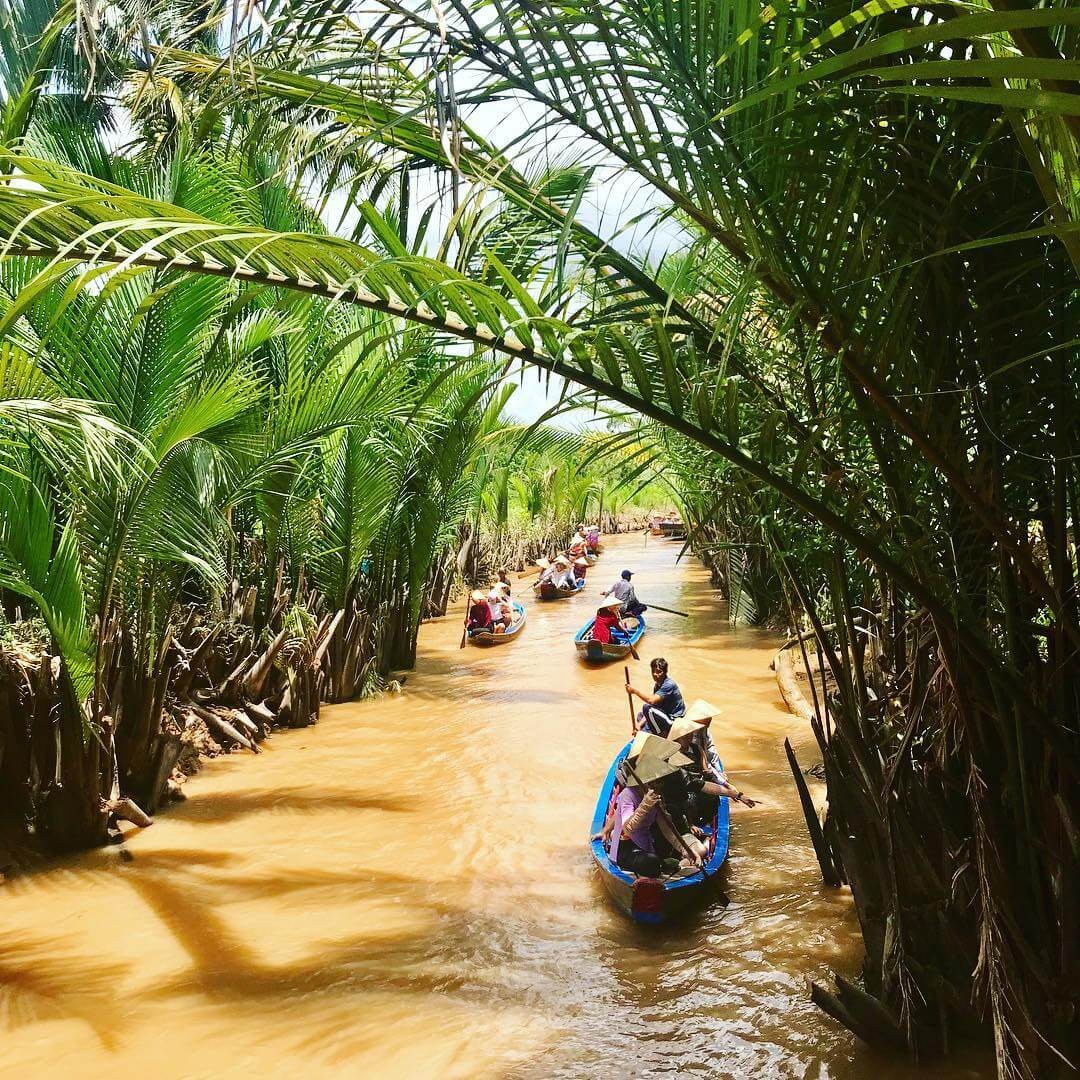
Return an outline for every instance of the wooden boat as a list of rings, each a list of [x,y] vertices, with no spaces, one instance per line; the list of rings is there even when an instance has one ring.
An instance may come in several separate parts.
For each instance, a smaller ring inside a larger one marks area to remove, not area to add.
[[[726,858],[729,840],[729,800],[720,797],[717,811],[711,823],[705,829],[709,855],[702,869],[692,874],[659,879],[638,879],[612,862],[604,843],[599,839],[590,841],[591,851],[606,890],[618,909],[636,922],[654,924],[668,921],[697,902],[703,902],[713,894],[712,881]],[[630,749],[629,741],[616,756],[606,776],[600,791],[590,833],[594,835],[601,831],[620,791],[615,771]]]
[[[629,644],[600,643],[592,640],[591,633],[594,619],[590,619],[575,635],[575,644],[580,658],[592,661],[609,661],[624,658],[630,654],[631,645],[636,646],[646,629],[646,622],[643,616],[637,616],[638,624],[633,630],[628,632]]]
[[[583,578],[578,584],[573,587],[557,587],[549,583],[542,584],[537,592],[540,599],[546,601],[563,599],[572,596],[581,591],[584,587],[585,582]]]
[[[686,530],[685,525],[681,521],[675,522],[668,522],[666,521],[661,523],[660,527],[662,537],[670,539],[686,539]]]
[[[502,634],[496,634],[488,630],[471,631],[468,635],[469,640],[472,644],[483,646],[506,644],[516,640],[524,626],[527,618],[527,613],[522,604],[513,600],[514,619],[510,627]]]

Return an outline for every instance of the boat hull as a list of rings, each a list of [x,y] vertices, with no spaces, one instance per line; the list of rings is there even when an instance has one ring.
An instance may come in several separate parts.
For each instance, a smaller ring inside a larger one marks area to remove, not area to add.
[[[480,631],[468,633],[468,641],[472,644],[483,647],[508,644],[516,640],[527,620],[527,612],[521,603],[513,602],[513,607],[515,611],[515,619],[511,626],[502,634],[496,634],[490,631]]]
[[[570,597],[581,591],[584,587],[585,583],[583,579],[580,584],[573,588],[558,588],[547,583],[541,585],[538,591],[539,600],[547,601],[551,601],[563,599]]]
[[[594,620],[590,619],[578,632],[575,638],[575,644],[579,657],[588,661],[600,663],[623,659],[631,654],[631,647],[637,645],[646,630],[646,622],[643,616],[638,616],[638,625],[629,635],[629,644],[602,643],[591,640],[591,631]]]
[[[612,862],[605,846],[599,839],[590,841],[591,852],[605,890],[617,909],[633,921],[645,924],[656,924],[670,921],[689,909],[707,901],[715,894],[714,878],[727,857],[730,827],[728,799],[721,798],[709,832],[710,853],[702,870],[688,876],[661,880],[653,879],[638,879]],[[616,769],[630,749],[629,741],[615,757],[602,784],[592,823],[591,836],[602,830],[617,793]]]

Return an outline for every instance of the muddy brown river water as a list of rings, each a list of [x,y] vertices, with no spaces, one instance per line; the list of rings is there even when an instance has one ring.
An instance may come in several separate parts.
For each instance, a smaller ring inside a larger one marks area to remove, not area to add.
[[[815,760],[811,736],[783,709],[768,665],[777,642],[765,632],[729,629],[704,572],[689,560],[677,563],[678,546],[638,535],[611,539],[582,596],[551,604],[532,603],[520,641],[499,649],[458,648],[461,624],[453,617],[423,627],[419,663],[401,695],[326,709],[317,728],[274,736],[263,755],[219,758],[188,784],[189,800],[129,839],[132,862],[104,849],[14,880],[0,888],[0,1063],[11,1077],[387,1077],[434,1078],[675,1076],[950,1080],[987,1075],[966,1065],[920,1070],[868,1050],[810,1004],[805,980],[857,972],[861,946],[848,895],[822,889],[781,746],[790,734],[805,766]],[[726,710],[712,728],[726,766],[743,790],[764,800],[756,810],[733,807],[731,857],[722,883],[731,905],[706,907],[678,926],[659,930],[632,926],[610,907],[591,864],[586,841],[598,785],[630,726],[620,664],[591,670],[577,662],[570,637],[623,565],[635,568],[642,598],[690,612],[690,619],[654,613],[633,678],[646,687],[648,657],[664,655],[687,698],[706,697]]]

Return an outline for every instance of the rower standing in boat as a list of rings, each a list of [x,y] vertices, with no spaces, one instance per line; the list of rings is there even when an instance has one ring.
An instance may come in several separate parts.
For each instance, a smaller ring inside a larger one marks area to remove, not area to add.
[[[638,731],[644,730],[665,737],[673,721],[686,714],[686,707],[680,689],[668,673],[668,663],[664,657],[656,657],[650,661],[650,669],[654,682],[652,693],[639,691],[630,684],[626,684],[627,693],[640,699],[644,703],[636,718],[635,724]],[[715,748],[711,748],[715,757]]]
[[[641,603],[637,596],[634,588],[631,583],[632,571],[625,568],[621,573],[620,578],[612,587],[604,592],[604,596],[613,595],[621,601],[623,615],[637,617],[647,610],[647,606]]]

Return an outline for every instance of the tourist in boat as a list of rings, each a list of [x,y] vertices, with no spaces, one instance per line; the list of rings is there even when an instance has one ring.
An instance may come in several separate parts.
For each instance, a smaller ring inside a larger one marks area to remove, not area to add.
[[[639,733],[622,764],[621,779],[623,786],[601,832],[592,837],[608,844],[609,857],[617,866],[639,877],[658,878],[663,870],[663,862],[657,852],[653,833],[654,827],[674,851],[693,851],[695,856],[693,864],[688,856],[685,865],[699,864],[701,844],[696,852],[676,831],[664,806],[659,784],[689,762],[672,743]]]
[[[599,547],[600,531],[599,526],[592,525],[587,528],[585,536],[586,536],[587,550],[591,553],[595,553]]]
[[[700,752],[702,725],[691,719],[688,714],[672,723],[667,739],[676,743],[689,762],[665,780],[663,794],[678,828],[682,828],[681,814],[689,826],[695,827],[713,817],[718,797],[727,797],[750,808],[757,805],[756,800],[747,797],[720,773],[721,780],[714,780],[707,761]]]
[[[505,586],[508,597],[512,592],[512,587],[508,568],[500,568],[497,573],[497,578],[499,582]]]
[[[614,585],[603,593],[604,596],[615,596],[620,600],[623,614],[637,618],[646,610],[647,606],[641,603],[637,597],[634,587],[631,582],[633,572],[627,568],[621,572],[620,579]]]
[[[696,699],[686,712],[686,717],[698,727],[690,746],[694,760],[700,764],[704,773],[719,783],[725,783],[726,779],[717,750],[712,739],[710,730],[712,719],[721,714],[722,710],[703,699]]]
[[[627,682],[626,692],[644,703],[637,715],[636,726],[639,731],[644,730],[665,737],[673,721],[683,716],[687,710],[678,684],[669,676],[667,660],[661,656],[650,660],[650,670],[653,680],[652,693],[638,690]]]
[[[598,608],[592,627],[591,635],[593,640],[602,644],[625,644],[630,640],[620,617],[621,602],[617,599],[613,599]]]
[[[555,560],[552,568],[553,572],[549,582],[556,588],[574,588],[576,584],[570,560],[564,556],[559,556]]]
[[[487,598],[489,607],[491,611],[494,630],[496,634],[503,633],[509,628],[513,620],[513,610],[509,596],[509,587],[497,580],[492,586]]]
[[[540,569],[540,573],[537,579],[533,584],[534,589],[539,590],[542,585],[549,583],[555,571],[553,565],[543,558],[537,560],[536,565]]]
[[[575,580],[579,586],[585,581],[589,564],[587,560],[583,557],[578,557],[573,564],[573,572]]]
[[[577,529],[568,546],[567,553],[573,559],[586,555],[588,547],[587,540],[584,530],[584,525],[578,525]]]
[[[492,631],[494,622],[493,615],[486,596],[481,590],[474,590],[470,597],[471,603],[468,616],[467,628],[470,633],[480,631]]]

